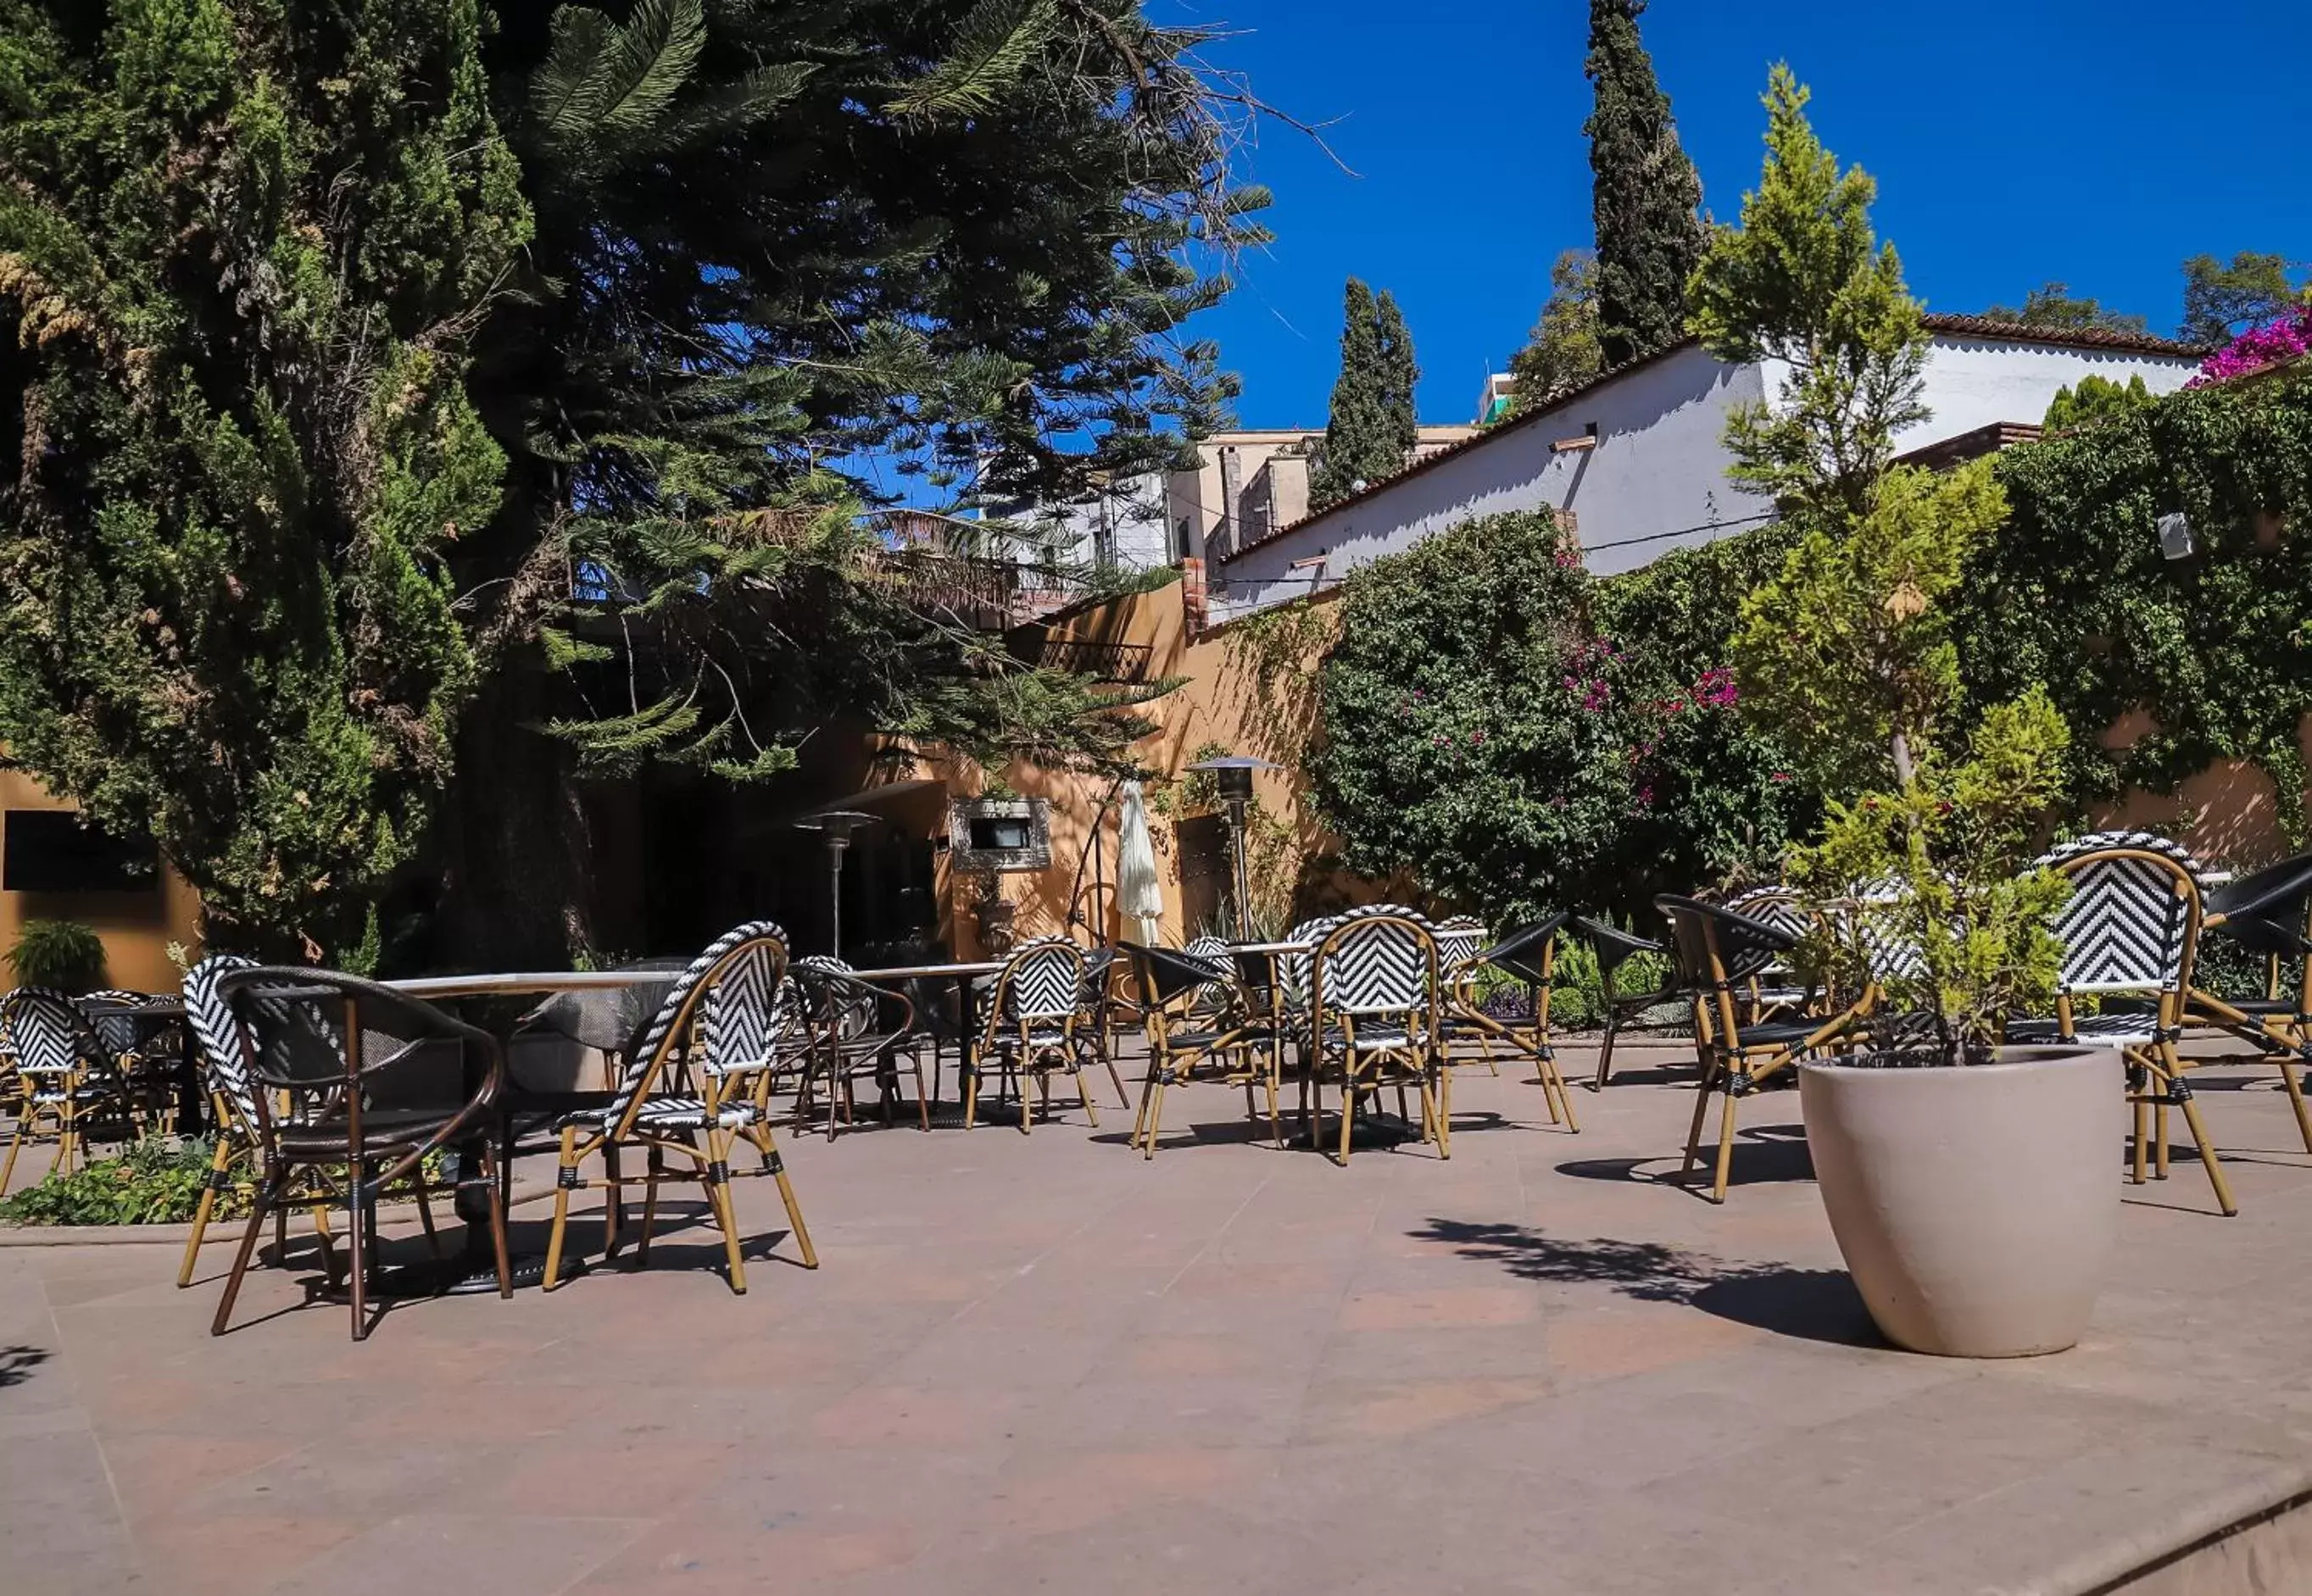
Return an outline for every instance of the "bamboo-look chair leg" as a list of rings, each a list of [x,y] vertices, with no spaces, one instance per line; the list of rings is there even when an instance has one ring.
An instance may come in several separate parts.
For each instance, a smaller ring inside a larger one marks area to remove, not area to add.
[[[1553,1087],[1567,1131],[1578,1134],[1581,1129],[1567,1084],[1551,1051],[1546,1046],[1541,1055],[1540,1068]]]
[[[1344,1086],[1341,1118],[1341,1133],[1337,1162],[1341,1167],[1346,1167],[1351,1153],[1351,1145],[1357,1100],[1357,1084],[1353,1061],[1344,1066]]]
[[[805,1267],[816,1269],[819,1266],[819,1260],[792,1184],[768,1126],[762,1126],[762,1141],[758,1144],[765,1156],[766,1166],[773,1175],[778,1189]]]
[[[974,1128],[979,1086],[980,1072],[976,1061],[967,1058],[959,1067],[964,1077],[965,1098],[964,1129],[968,1131]]]
[[[243,1278],[262,1232],[270,1208],[279,1201],[286,1183],[285,1173],[272,1173],[260,1184],[254,1199],[253,1210],[238,1249],[212,1323],[211,1333],[214,1338],[224,1334]]]
[[[2154,1120],[2155,1130],[2153,1171],[2155,1179],[2160,1181],[2168,1180],[2170,1170],[2170,1122],[2169,1105],[2163,1101],[2155,1109]]]
[[[1680,1180],[1687,1178],[1699,1160],[1700,1139],[1712,1090],[1721,1073],[1717,1060],[1713,1058],[1705,1062],[1696,1089],[1696,1097],[1685,1148],[1685,1156],[1680,1173]]]
[[[1069,1068],[1088,1119],[1092,1128],[1097,1129],[1099,1124],[1098,1112],[1090,1093],[1090,1082],[1084,1070],[1080,1059],[1072,1059],[1069,1062]]]
[[[709,1201],[723,1235],[730,1284],[734,1295],[744,1295],[747,1289],[742,1254],[728,1172],[729,1134],[711,1128],[705,1133],[707,1163],[704,1173]]]
[[[2150,1103],[2148,1095],[2151,1081],[2147,1077],[2144,1087],[2133,1096],[2132,1131],[2131,1141],[2131,1183],[2140,1186],[2147,1182],[2147,1173]]]
[[[1441,1158],[1449,1158],[1449,1146],[1451,1114],[1452,1073],[1449,1068],[1439,1072],[1441,1077],[1437,1087],[1438,1144]]]
[[[621,1233],[624,1227],[624,1204],[619,1146],[615,1140],[609,1140],[603,1147],[605,1199],[605,1260],[614,1258],[623,1241]],[[501,1189],[494,1184],[493,1190]]]
[[[654,1142],[647,1148],[644,1213],[635,1257],[637,1268],[646,1267],[649,1249],[654,1228],[660,1190],[664,1173],[663,1149]]]
[[[1285,1145],[1281,1127],[1279,1110],[1279,1081],[1274,1068],[1265,1068],[1263,1075],[1263,1082],[1265,1091],[1268,1121],[1270,1124],[1273,1141],[1278,1150],[1283,1150]]]
[[[2308,1106],[2296,1069],[2296,1060],[2283,1056],[2280,1060],[2280,1070],[2306,1151],[2312,1154],[2312,1113],[2308,1113]]]
[[[34,1121],[35,1111],[28,1089],[24,1102],[19,1107],[4,1164],[0,1164],[0,1193],[4,1193],[20,1150]]]
[[[1112,1044],[1100,1050],[1099,1056],[1118,1095],[1120,1107],[1130,1107],[1132,1103],[1124,1085],[1114,1057]]]
[[[1724,1095],[1720,1137],[1715,1161],[1712,1201],[1720,1204],[1724,1203],[1730,1177],[1731,1155],[1734,1142],[1738,1100],[1730,1076]]]
[[[232,1148],[226,1137],[221,1132],[217,1138],[207,1180],[197,1203],[177,1282],[180,1288],[188,1286],[197,1266],[198,1251],[203,1243],[207,1224],[214,1211],[217,1195],[232,1159]],[[0,1190],[4,1190],[4,1180],[0,1180]]]
[[[1023,1135],[1030,1134],[1037,1081],[1032,1064],[1023,1051],[1012,1073],[1019,1094],[1020,1120],[1020,1129]]]
[[[2160,1044],[2159,1057],[2150,1061],[2151,1080],[2161,1087],[2163,1097],[2177,1095],[2179,1086],[2183,1088],[2181,1108],[2222,1214],[2227,1217],[2238,1215],[2238,1206],[2208,1134],[2196,1099],[2182,1081],[2181,1061],[2171,1042]]]
[[[557,1285],[567,1223],[571,1181],[579,1163],[576,1152],[577,1129],[573,1126],[563,1129],[559,1154],[554,1211],[541,1288],[550,1292]]]

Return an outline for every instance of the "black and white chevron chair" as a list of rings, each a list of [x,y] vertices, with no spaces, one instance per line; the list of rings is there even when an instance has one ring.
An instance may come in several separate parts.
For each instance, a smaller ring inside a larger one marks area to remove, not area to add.
[[[2312,854],[2302,854],[2238,877],[2205,893],[2203,932],[2224,938],[2264,963],[2262,993],[2217,993],[2203,985],[2195,972],[2185,1023],[2215,1025],[2255,1045],[2280,1070],[2306,1150],[2312,1153],[2312,1115],[2308,1113],[2299,1070],[2312,1066]]]
[[[1415,1089],[1422,1105],[1421,1140],[1435,1142],[1441,1158],[1449,1157],[1450,1072],[1443,1068],[1439,950],[1434,929],[1417,911],[1399,905],[1379,904],[1352,910],[1336,918],[1318,939],[1310,954],[1307,1021],[1309,1074],[1314,1094],[1311,1140],[1321,1142],[1323,1088],[1327,1080],[1338,1081],[1343,1093],[1338,1162],[1346,1166],[1358,1109],[1386,1086],[1397,1088],[1400,1119],[1411,1120],[1403,1095],[1407,1086]]]
[[[126,1124],[128,1108],[125,1083],[113,1055],[82,1007],[67,994],[47,988],[20,987],[0,1000],[0,1030],[15,1061],[18,1097],[13,1108],[15,1123],[4,1164],[0,1162],[0,1190],[4,1190],[20,1150],[27,1141],[50,1140],[55,1146],[48,1173],[68,1173],[86,1161],[88,1131],[102,1124]]]
[[[502,1195],[490,1164],[487,1133],[504,1080],[504,1059],[496,1038],[403,992],[328,970],[243,965],[218,969],[197,997],[208,1010],[202,1022],[223,1052],[239,1052],[250,1088],[233,1112],[254,1112],[250,1126],[263,1166],[250,1215],[212,1325],[212,1335],[223,1334],[266,1218],[299,1206],[315,1209],[330,1201],[347,1209],[349,1265],[345,1274],[356,1342],[371,1331],[366,1294],[376,1246],[376,1205],[383,1191],[403,1183],[416,1195],[428,1242],[441,1256],[427,1194],[451,1187],[433,1185],[425,1169],[427,1156],[464,1140],[478,1141],[500,1295],[511,1296]],[[453,1064],[461,1086],[456,1097],[409,1106],[387,1106],[388,1076],[404,1067],[424,1069]],[[299,1107],[285,1114],[273,1108],[276,1092]],[[333,1283],[337,1272],[324,1231],[324,1249]]]
[[[2022,1043],[2074,1042],[2117,1049],[2126,1060],[2130,1097],[2134,1108],[2132,1180],[2139,1184],[2146,1178],[2147,1146],[2155,1137],[2146,1120],[2156,1111],[2157,1173],[2165,1179],[2168,1163],[2166,1110],[2181,1108],[2222,1213],[2235,1215],[2238,1208],[2206,1129],[2177,1051],[2203,913],[2195,860],[2176,843],[2141,833],[2093,833],[2049,850],[2033,868],[2054,869],[2068,879],[2073,890],[2057,915],[2053,933],[2063,946],[2054,1017],[2018,1021],[2008,1028],[2008,1041]],[[2127,997],[2148,1001],[2151,1007],[2080,1015],[2074,999],[2087,995]]]
[[[981,1081],[992,1060],[998,1074],[998,1101],[1006,1088],[1019,1091],[1021,1132],[1029,1133],[1038,1095],[1048,1104],[1054,1074],[1071,1077],[1089,1120],[1097,1128],[1098,1113],[1082,1071],[1093,1054],[1089,1033],[1095,1018],[1087,999],[1086,951],[1071,938],[1055,936],[1033,939],[1017,946],[995,978],[985,1029],[967,1080],[965,1127],[974,1128]]]
[[[731,1286],[735,1295],[746,1291],[741,1244],[729,1185],[734,1174],[762,1173],[775,1178],[805,1267],[817,1268],[817,1257],[771,1128],[767,1099],[772,1072],[766,1065],[780,1033],[778,1004],[788,965],[787,942],[778,925],[760,920],[741,924],[710,944],[679,976],[626,1059],[626,1073],[608,1103],[577,1108],[558,1117],[557,1187],[543,1286],[551,1291],[559,1279],[571,1191],[594,1187],[581,1173],[587,1158],[604,1154],[609,1219],[606,1252],[615,1252],[620,1178],[608,1160],[617,1147],[636,1147],[646,1156],[645,1203],[635,1260],[646,1265],[660,1185],[669,1181],[699,1183],[722,1237]],[[731,1155],[740,1139],[757,1149],[759,1170],[732,1170]]]
[[[254,1190],[258,1160],[256,1088],[242,1060],[238,1031],[230,1008],[217,989],[217,981],[227,971],[253,967],[255,961],[235,955],[215,955],[188,970],[181,984],[186,1020],[193,1039],[214,1129],[213,1155],[207,1179],[196,1209],[178,1281],[180,1289],[190,1285],[206,1227],[223,1194],[242,1184]]]
[[[1669,923],[1678,977],[1691,1001],[1700,1077],[1680,1179],[1690,1176],[1700,1156],[1703,1129],[1712,1093],[1722,1094],[1721,1121],[1712,1169],[1711,1201],[1723,1203],[1730,1178],[1738,1102],[1801,1056],[1845,1033],[1870,1001],[1866,995],[1835,1015],[1761,1020],[1750,1017],[1746,991],[1750,980],[1791,953],[1799,938],[1790,929],[1738,912],[1727,905],[1680,895],[1656,896],[1653,905]]]
[[[1492,1033],[1470,1024],[1464,1008],[1474,1012],[1474,1004],[1460,1001],[1476,972],[1476,958],[1490,940],[1483,921],[1473,916],[1459,915],[1434,923],[1441,983],[1442,1032],[1446,1068],[1453,1066],[1451,1045],[1458,1041],[1473,1040],[1478,1043],[1478,1059],[1496,1077],[1500,1073],[1490,1046]]]

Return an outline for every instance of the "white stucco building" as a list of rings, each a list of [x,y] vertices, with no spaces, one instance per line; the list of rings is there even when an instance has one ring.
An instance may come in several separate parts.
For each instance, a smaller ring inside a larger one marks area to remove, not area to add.
[[[1726,365],[1689,340],[1604,375],[1545,409],[1515,418],[1427,457],[1348,501],[1212,551],[1207,578],[1214,622],[1331,586],[1354,569],[1479,515],[1546,508],[1572,512],[1590,570],[1604,574],[1633,568],[1672,548],[1708,541],[1768,519],[1771,505],[1727,479],[1730,459],[1720,440],[1730,406],[1777,396],[1784,373],[1773,364]],[[2138,374],[2155,395],[2178,389],[2196,371],[2201,351],[2176,341],[2110,330],[2053,331],[1970,317],[1931,315],[1924,397],[1931,417],[1896,436],[1903,452],[1929,449],[1959,458],[2033,432],[2058,389],[2091,374],[2123,383]]]

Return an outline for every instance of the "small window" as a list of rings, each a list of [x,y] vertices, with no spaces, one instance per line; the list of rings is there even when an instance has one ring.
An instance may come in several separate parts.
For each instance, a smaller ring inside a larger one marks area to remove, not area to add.
[[[11,809],[4,815],[4,860],[0,860],[0,891],[58,894],[151,891],[160,885],[158,850],[150,839],[115,837],[85,822],[77,813],[66,810]]]
[[[1028,816],[979,815],[969,819],[970,845],[973,851],[1019,850],[1031,847],[1033,842],[1031,822]]]

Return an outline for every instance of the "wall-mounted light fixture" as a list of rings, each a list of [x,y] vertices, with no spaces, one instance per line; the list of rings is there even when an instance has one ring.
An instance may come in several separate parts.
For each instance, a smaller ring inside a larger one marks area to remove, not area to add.
[[[2194,551],[2193,534],[2186,516],[2181,511],[2164,514],[2158,518],[2157,528],[2161,552],[2166,559],[2173,561],[2189,558]]]

